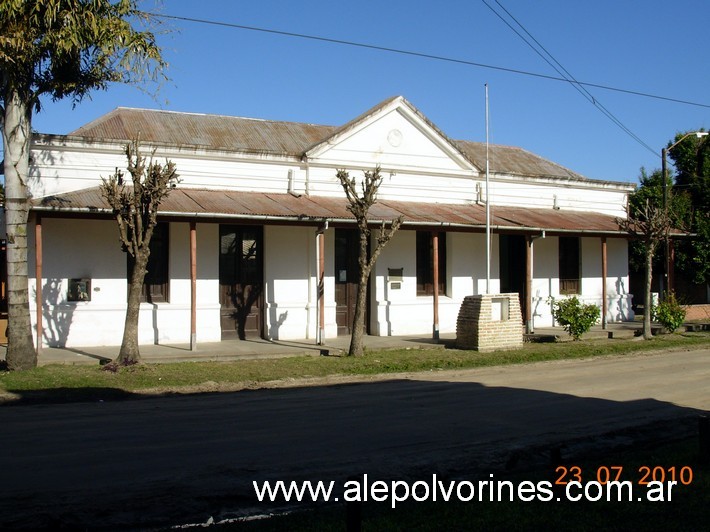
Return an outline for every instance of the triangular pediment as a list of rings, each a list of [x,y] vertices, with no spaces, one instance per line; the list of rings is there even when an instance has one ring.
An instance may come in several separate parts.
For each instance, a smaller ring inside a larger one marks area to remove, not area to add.
[[[329,137],[310,148],[305,154],[310,163],[355,168],[370,168],[376,165],[391,171],[410,171],[420,173],[477,173],[481,170],[442,132],[403,97],[399,96],[385,101],[332,133]]]

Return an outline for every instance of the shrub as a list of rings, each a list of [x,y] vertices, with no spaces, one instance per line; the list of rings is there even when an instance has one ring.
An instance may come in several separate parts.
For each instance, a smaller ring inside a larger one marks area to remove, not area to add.
[[[684,323],[686,312],[678,302],[673,292],[668,292],[662,301],[652,308],[652,318],[659,323],[671,333],[678,329]]]
[[[563,326],[564,330],[576,340],[580,339],[581,335],[588,331],[598,320],[600,316],[600,309],[596,305],[588,304],[582,305],[577,297],[573,297],[554,301],[552,305],[552,313],[555,320]]]

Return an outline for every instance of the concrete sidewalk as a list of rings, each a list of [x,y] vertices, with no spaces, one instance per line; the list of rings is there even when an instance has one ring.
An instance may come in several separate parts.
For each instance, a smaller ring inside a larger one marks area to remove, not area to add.
[[[196,350],[190,351],[190,344],[169,344],[165,345],[145,344],[140,347],[143,361],[149,363],[162,363],[192,361],[228,361],[248,359],[300,356],[338,355],[348,350],[351,336],[340,336],[326,339],[325,345],[317,345],[313,339],[291,340],[268,340],[260,339],[238,340],[204,343],[198,343]],[[43,348],[39,356],[38,365],[59,364],[97,364],[106,363],[116,358],[120,346],[90,346],[88,347]],[[455,333],[441,334],[438,341],[426,336],[365,336],[364,341],[366,348],[371,350],[432,348],[441,345],[453,346],[456,338]],[[632,338],[635,331],[640,328],[640,324],[635,322],[607,324],[606,330],[596,325],[582,339],[619,338]],[[570,338],[561,327],[540,327],[535,329],[533,336],[537,339],[556,339],[564,341]],[[0,353],[4,359],[5,348],[1,347]]]
[[[343,336],[327,340],[326,345],[316,345],[315,341],[307,339],[297,340],[277,340],[253,339],[198,343],[195,350],[191,351],[189,344],[174,344],[164,345],[146,344],[140,346],[141,358],[146,363],[160,363],[194,361],[227,361],[266,358],[276,358],[292,356],[313,356],[341,354],[349,348],[350,336]],[[117,357],[120,346],[93,346],[72,348],[43,348],[39,357],[39,365],[54,364],[87,364],[106,363]],[[366,336],[364,342],[367,349],[424,348],[436,347],[437,343],[432,339],[417,337],[388,337]],[[446,339],[453,341],[456,335],[446,335]]]

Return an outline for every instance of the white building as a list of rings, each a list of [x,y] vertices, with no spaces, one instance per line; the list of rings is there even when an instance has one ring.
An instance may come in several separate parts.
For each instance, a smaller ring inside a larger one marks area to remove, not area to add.
[[[357,177],[379,165],[385,178],[370,216],[375,224],[404,215],[404,225],[381,255],[371,278],[367,321],[370,335],[432,335],[434,308],[432,240],[436,234],[439,253],[439,331],[455,332],[457,314],[463,297],[485,291],[485,144],[451,140],[405,99],[395,96],[341,127],[334,127],[219,116],[120,108],[65,136],[34,135],[31,158],[30,273],[40,264],[41,284],[30,278],[30,293],[38,305],[43,346],[117,345],[121,342],[127,296],[128,259],[119,244],[117,226],[99,190],[101,179],[126,166],[124,148],[127,141],[139,137],[145,152],[175,162],[182,181],[160,207],[160,225],[152,243],[151,272],[147,279],[139,333],[141,343],[208,342],[255,335],[271,339],[317,339],[320,327],[325,339],[349,332],[357,265],[354,222],[335,172],[342,167]],[[615,220],[623,216],[631,184],[591,180],[516,147],[490,146],[491,292],[520,292],[527,321],[536,327],[552,325],[549,298],[573,294],[605,308],[607,322],[633,319],[628,283],[627,239]]]

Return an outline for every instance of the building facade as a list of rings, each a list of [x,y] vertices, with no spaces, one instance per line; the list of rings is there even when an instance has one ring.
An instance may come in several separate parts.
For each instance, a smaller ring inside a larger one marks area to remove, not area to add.
[[[126,167],[125,144],[139,138],[147,156],[175,162],[181,182],[161,205],[142,302],[139,338],[141,343],[211,342],[229,338],[308,339],[319,342],[350,331],[357,275],[357,232],[335,172],[346,168],[355,178],[379,165],[383,179],[371,216],[374,239],[380,226],[401,215],[404,225],[381,254],[369,281],[367,328],[372,335],[431,335],[433,330],[455,332],[457,316],[463,297],[484,292],[519,292],[528,327],[552,325],[551,299],[573,294],[602,308],[607,322],[633,319],[628,282],[627,239],[619,225],[632,184],[591,180],[517,147],[489,146],[489,199],[485,190],[486,144],[451,140],[403,97],[390,98],[341,127],[336,127],[219,116],[120,108],[67,135],[34,135],[29,188],[32,195],[30,257],[32,312],[43,346],[120,345],[127,298],[128,258],[119,245],[117,226],[99,188],[102,179]],[[491,205],[490,275],[486,259],[486,200]]]

